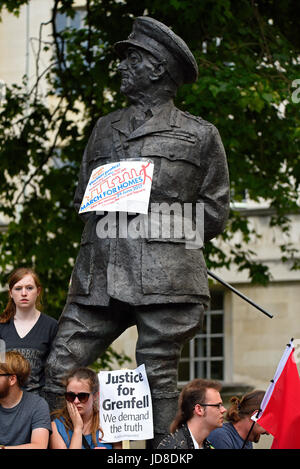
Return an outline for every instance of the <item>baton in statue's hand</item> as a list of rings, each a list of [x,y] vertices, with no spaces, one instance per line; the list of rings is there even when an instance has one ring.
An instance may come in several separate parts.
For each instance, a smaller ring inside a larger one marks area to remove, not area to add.
[[[239,296],[253,306],[269,317],[272,318],[273,318],[273,316],[246,296],[239,291],[223,280],[209,270],[207,270],[208,275],[209,275],[222,284],[228,288]]]

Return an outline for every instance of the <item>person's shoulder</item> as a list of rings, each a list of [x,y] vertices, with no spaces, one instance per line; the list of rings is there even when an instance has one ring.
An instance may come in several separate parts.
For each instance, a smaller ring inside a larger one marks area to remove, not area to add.
[[[45,323],[53,325],[56,325],[58,322],[55,318],[47,314],[43,313],[41,313],[41,320]]]
[[[23,401],[26,406],[34,408],[49,410],[49,406],[47,402],[43,397],[36,393],[24,390],[23,393]]]
[[[234,442],[235,438],[235,432],[236,432],[234,428],[230,422],[225,422],[222,427],[214,429],[210,434],[209,433],[208,439],[211,443],[216,449],[228,449],[232,448],[232,450],[235,446]]]
[[[66,430],[65,420],[63,416],[58,416],[60,417],[56,417],[51,421],[54,422],[58,431],[61,432],[62,430]]]
[[[231,422],[228,421],[228,422],[223,423],[222,427],[216,428],[216,429],[212,431],[216,432],[214,431],[221,431],[219,430],[223,431],[226,430],[230,431],[234,428]]]
[[[5,329],[6,329],[11,326],[11,320],[4,322],[0,322],[0,331],[4,330]]]
[[[46,402],[44,398],[39,395],[38,393],[25,390],[23,390],[23,395],[22,399],[28,403],[33,402],[40,402],[44,401]]]
[[[232,425],[228,422],[225,423],[221,426],[223,427],[216,428],[210,433],[209,439],[211,439],[210,437],[212,436],[216,436],[226,434],[231,434],[232,432]]]
[[[169,434],[160,442],[157,449],[176,449],[178,445],[177,446],[177,441],[176,434]]]
[[[159,443],[158,448],[159,449],[189,449],[188,439],[190,438],[188,433],[186,432],[188,431],[185,425],[181,426],[183,427],[177,428],[175,432],[168,435]]]
[[[40,328],[41,328],[51,334],[51,336],[56,334],[58,326],[58,321],[54,318],[44,313],[41,313],[40,321],[39,324]]]

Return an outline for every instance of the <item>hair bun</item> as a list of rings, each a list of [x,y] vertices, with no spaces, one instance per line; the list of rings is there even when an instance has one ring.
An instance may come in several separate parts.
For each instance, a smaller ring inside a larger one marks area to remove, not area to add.
[[[234,397],[231,397],[230,401],[234,407],[235,405],[239,411],[240,408],[242,406],[240,405],[241,403],[240,399],[236,396],[232,396]]]

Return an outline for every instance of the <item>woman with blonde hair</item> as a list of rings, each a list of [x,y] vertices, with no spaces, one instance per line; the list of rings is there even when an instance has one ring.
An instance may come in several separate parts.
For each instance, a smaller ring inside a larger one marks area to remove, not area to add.
[[[41,306],[42,286],[38,276],[34,270],[30,268],[22,267],[13,271],[8,280],[8,302],[4,311],[0,316],[0,339],[4,340],[7,351],[14,350],[19,352],[29,361],[31,368],[31,373],[25,386],[25,390],[40,393],[44,385],[44,366],[57,330],[57,321],[53,318],[41,312]]]
[[[65,398],[62,408],[53,412],[54,419],[52,423],[52,434],[50,438],[50,449],[112,449],[121,448],[120,443],[112,444],[103,442],[104,435],[100,426],[99,415],[99,384],[97,375],[93,370],[83,367],[74,370],[70,372],[65,381]]]

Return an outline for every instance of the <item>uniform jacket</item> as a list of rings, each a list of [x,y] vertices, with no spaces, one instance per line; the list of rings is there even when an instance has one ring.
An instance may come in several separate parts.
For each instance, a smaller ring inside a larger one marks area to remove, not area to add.
[[[184,209],[184,204],[204,204],[204,240],[208,241],[220,233],[224,228],[228,216],[229,198],[229,182],[225,152],[217,129],[210,123],[177,109],[171,101],[157,109],[153,109],[151,118],[134,130],[131,123],[134,116],[133,106],[109,114],[99,119],[92,133],[84,153],[74,203],[78,211],[92,170],[101,165],[116,161],[142,157],[154,161],[154,169],[149,209],[154,204],[165,204],[179,203]],[[69,299],[82,304],[95,305],[108,305],[110,297],[136,305],[157,303],[186,302],[195,303],[208,301],[209,297],[206,266],[201,248],[188,250],[184,234],[179,240],[171,237],[167,239],[148,238],[126,239],[116,235],[115,239],[98,239],[97,234],[97,224],[105,215],[99,216],[94,211],[83,215],[85,226],[82,236],[79,252],[73,272],[69,292]]]

